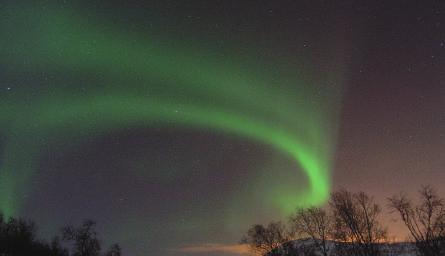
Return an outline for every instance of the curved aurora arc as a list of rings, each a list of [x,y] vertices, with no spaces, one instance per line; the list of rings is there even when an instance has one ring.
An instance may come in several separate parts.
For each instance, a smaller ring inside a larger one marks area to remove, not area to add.
[[[265,196],[267,203],[276,205],[286,213],[298,207],[323,204],[328,197],[330,189],[330,155],[333,145],[328,123],[329,111],[320,107],[311,88],[302,85],[297,93],[284,93],[274,89],[262,74],[251,72],[245,67],[238,67],[226,59],[205,57],[190,51],[174,47],[163,47],[148,40],[101,28],[98,22],[88,22],[68,10],[48,9],[38,12],[31,9],[10,7],[5,9],[3,33],[15,33],[11,40],[1,42],[1,65],[11,65],[22,71],[44,72],[57,77],[58,72],[67,72],[76,75],[95,74],[94,79],[81,81],[83,87],[77,90],[69,89],[53,81],[47,83],[51,90],[34,90],[31,102],[26,102],[25,91],[15,90],[8,91],[2,95],[0,121],[4,141],[2,151],[0,171],[0,209],[7,216],[20,211],[21,198],[20,191],[26,190],[38,163],[39,155],[47,138],[67,136],[68,141],[125,127],[162,125],[208,129],[216,132],[243,137],[271,146],[294,159],[296,171],[303,170],[307,177],[308,189],[303,193],[292,191],[285,193],[280,188],[271,188]],[[279,81],[274,78],[275,83],[299,84],[295,79]],[[103,85],[99,88],[84,90],[91,82]]]

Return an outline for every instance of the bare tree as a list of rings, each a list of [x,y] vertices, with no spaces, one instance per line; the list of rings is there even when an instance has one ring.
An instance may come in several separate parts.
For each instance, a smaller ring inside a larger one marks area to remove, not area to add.
[[[315,248],[323,254],[321,255],[327,256],[329,252],[329,248],[327,243],[329,236],[332,232],[332,223],[331,219],[326,210],[320,208],[312,207],[305,209],[299,209],[290,219],[292,230],[295,233],[299,235],[310,237],[313,241]]]
[[[248,230],[246,235],[241,241],[241,243],[248,244],[254,253],[258,255],[265,255],[270,252],[279,248],[285,243],[290,241],[290,236],[282,222],[278,221],[279,222],[272,222],[267,225],[267,227],[258,224],[254,225]]]
[[[348,254],[358,256],[373,256],[381,254],[378,244],[382,242],[386,239],[387,235],[386,229],[380,224],[379,219],[381,212],[381,208],[375,203],[373,198],[367,195],[363,192],[353,193],[343,189],[333,193],[330,201],[330,205],[332,209],[334,218],[334,239],[337,240],[336,246],[338,250],[344,254]]]
[[[53,238],[49,247],[50,248],[50,252],[49,255],[52,256],[69,256],[69,253],[68,249],[64,248],[62,244],[61,243],[60,238],[57,236]]]
[[[435,190],[429,186],[423,186],[419,192],[419,197],[420,201],[418,205],[414,205],[410,199],[404,194],[394,196],[388,199],[390,208],[399,214],[406,227],[407,227],[421,255],[426,256],[439,256],[445,254],[445,250],[444,246],[445,240],[445,207],[444,200],[438,196]]]
[[[99,239],[97,238],[97,234],[95,228],[96,223],[90,220],[86,220],[80,227],[76,228],[69,226],[65,227],[62,231],[63,235],[63,240],[68,241],[72,241],[74,244],[74,249],[73,256],[99,256],[101,248]]]
[[[105,255],[106,256],[121,256],[121,247],[117,244],[113,244],[110,248]]]

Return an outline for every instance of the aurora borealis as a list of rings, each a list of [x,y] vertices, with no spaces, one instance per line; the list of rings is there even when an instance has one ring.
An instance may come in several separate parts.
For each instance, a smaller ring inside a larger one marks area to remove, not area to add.
[[[90,218],[97,220],[106,241],[118,241],[129,255],[196,255],[235,255],[240,249],[236,245],[246,228],[252,224],[283,218],[297,207],[325,204],[331,191],[337,187],[368,190],[380,199],[398,191],[393,184],[406,188],[413,188],[411,180],[419,179],[438,184],[443,180],[439,174],[444,149],[443,138],[443,50],[445,38],[439,30],[440,14],[430,18],[436,7],[408,5],[397,21],[391,20],[400,6],[387,4],[378,5],[340,1],[338,5],[320,1],[141,1],[11,1],[0,2],[0,209],[4,214],[28,217],[42,225],[41,234],[51,234],[62,225]],[[424,173],[437,173],[434,179]]]
[[[264,70],[269,64],[253,61],[257,56],[251,54],[245,59],[219,53],[213,49],[200,49],[196,46],[166,45],[165,40],[172,35],[152,36],[141,31],[128,31],[104,19],[83,14],[79,7],[48,3],[43,6],[26,3],[11,3],[2,7],[2,34],[9,39],[1,42],[1,65],[10,69],[9,78],[13,80],[31,74],[45,74],[42,80],[20,87],[8,88],[2,95],[0,119],[2,130],[2,149],[0,179],[0,208],[6,216],[22,214],[27,195],[33,194],[36,173],[45,171],[40,169],[41,161],[57,142],[62,149],[84,144],[98,137],[124,129],[147,127],[182,130],[204,131],[253,142],[262,147],[268,147],[292,161],[292,171],[269,165],[267,170],[250,168],[249,175],[265,172],[278,177],[289,176],[286,182],[264,186],[265,180],[256,178],[242,181],[250,183],[244,191],[238,187],[236,198],[248,198],[253,188],[261,191],[254,195],[269,208],[286,215],[297,207],[322,204],[327,200],[331,185],[330,176],[331,156],[335,133],[336,99],[325,99],[325,93],[338,93],[338,88],[327,89],[322,86],[311,86],[305,77],[288,74],[282,70]],[[229,197],[228,208],[242,208],[245,202]],[[152,175],[143,172],[163,172],[149,168],[134,175],[139,179]],[[122,175],[131,175],[135,171],[121,170]],[[294,180],[298,180],[302,187],[296,190]],[[329,82],[339,74],[333,74],[324,81]],[[235,221],[232,215],[228,220]]]
[[[268,89],[267,74],[249,74],[248,68],[228,66],[223,59],[214,60],[206,55],[189,53],[179,47],[170,49],[151,42],[149,37],[136,40],[119,30],[102,31],[92,22],[86,22],[74,13],[55,9],[50,6],[43,13],[36,13],[35,9],[24,6],[17,10],[11,9],[7,15],[21,20],[7,20],[6,26],[15,29],[19,26],[32,27],[25,33],[36,35],[31,42],[20,41],[26,36],[17,34],[17,41],[12,40],[2,47],[2,59],[13,65],[22,65],[23,69],[50,73],[65,72],[78,74],[89,73],[99,74],[104,77],[93,82],[103,84],[105,88],[97,88],[81,95],[66,92],[66,88],[54,82],[49,82],[52,92],[33,95],[33,99],[25,106],[17,100],[21,92],[8,93],[3,109],[2,124],[8,130],[13,130],[15,136],[5,138],[3,165],[1,175],[1,208],[7,215],[17,213],[21,201],[13,196],[21,191],[32,177],[42,142],[34,141],[36,137],[40,140],[55,136],[84,137],[127,126],[171,125],[213,130],[217,132],[243,137],[271,146],[285,154],[295,161],[295,171],[302,171],[307,175],[308,187],[303,193],[283,193],[282,188],[265,192],[269,204],[274,203],[286,213],[299,206],[318,205],[326,201],[330,190],[330,154],[332,145],[330,138],[329,111],[321,109],[315,95],[302,79],[292,78],[287,81],[272,81],[276,84],[302,84],[294,94],[284,94],[275,89]],[[83,81],[85,87],[91,86],[92,81]],[[26,64],[19,63],[23,57],[27,59]],[[23,144],[28,148],[23,155]]]

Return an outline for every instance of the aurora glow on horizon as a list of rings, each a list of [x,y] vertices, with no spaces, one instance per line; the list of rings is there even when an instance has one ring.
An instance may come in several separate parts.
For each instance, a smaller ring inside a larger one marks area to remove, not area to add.
[[[1,94],[0,115],[1,133],[3,138],[0,173],[0,208],[7,216],[21,213],[24,190],[32,193],[32,181],[44,151],[54,140],[63,141],[66,145],[81,144],[90,138],[129,127],[166,127],[181,129],[203,130],[249,140],[272,148],[294,161],[294,175],[303,172],[307,179],[304,191],[299,191],[292,184],[292,176],[280,185],[263,188],[255,196],[262,198],[269,207],[279,209],[284,216],[296,208],[312,205],[322,205],[328,198],[331,186],[331,161],[335,138],[338,95],[329,101],[322,94],[339,95],[337,88],[326,88],[312,85],[304,78],[278,70],[273,72],[264,69],[265,65],[253,62],[254,56],[249,61],[237,60],[236,56],[219,55],[212,49],[194,49],[189,46],[172,45],[117,28],[113,28],[99,19],[84,18],[73,10],[54,8],[40,8],[12,5],[3,10],[3,33],[14,33],[13,40],[1,41],[1,62],[25,73],[44,73],[52,79],[44,83],[45,90],[36,89],[31,92],[17,88]],[[290,175],[276,166],[267,171],[284,177]],[[339,74],[326,75],[326,81],[339,80]],[[260,187],[264,180],[250,180],[255,183]],[[282,90],[293,86],[294,90]]]

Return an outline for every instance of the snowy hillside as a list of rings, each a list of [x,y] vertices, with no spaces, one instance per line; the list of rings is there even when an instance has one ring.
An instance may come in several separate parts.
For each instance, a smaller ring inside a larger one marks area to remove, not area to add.
[[[316,251],[310,249],[314,248],[312,239],[305,239],[303,240],[298,240],[287,243],[280,248],[268,254],[268,256],[302,256],[323,255]],[[403,243],[385,243],[379,245],[383,256],[416,256],[416,249],[414,244],[405,242]],[[335,241],[327,241],[327,247],[329,250],[329,256],[340,256],[341,254],[336,251]]]

